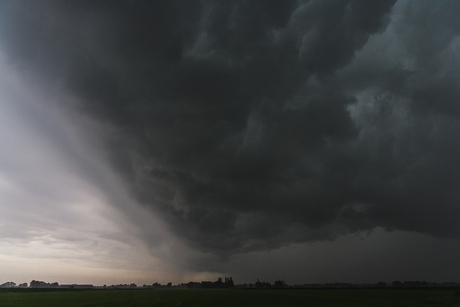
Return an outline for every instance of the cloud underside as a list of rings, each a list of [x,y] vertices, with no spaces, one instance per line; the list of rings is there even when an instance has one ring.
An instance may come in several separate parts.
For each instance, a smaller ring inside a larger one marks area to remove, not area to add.
[[[331,239],[344,233],[365,231],[379,227],[420,232],[441,237],[459,237],[460,121],[459,52],[460,4],[454,1],[431,2],[423,1],[313,1],[306,1],[65,1],[17,1],[4,4],[9,14],[2,13],[1,38],[12,63],[36,77],[46,89],[62,88],[79,101],[68,107],[93,116],[108,127],[107,137],[102,140],[111,165],[118,173],[136,201],[160,216],[176,234],[202,251],[226,255],[254,250],[265,250],[296,242]]]

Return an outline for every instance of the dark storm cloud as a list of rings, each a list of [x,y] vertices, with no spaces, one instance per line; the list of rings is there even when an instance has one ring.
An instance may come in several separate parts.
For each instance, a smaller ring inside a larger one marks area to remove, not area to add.
[[[80,109],[113,126],[114,133],[106,143],[113,167],[121,174],[134,197],[168,222],[173,230],[202,250],[228,253],[271,248],[294,242],[332,238],[341,233],[376,228],[411,230],[442,236],[458,236],[459,169],[460,129],[459,114],[458,65],[453,45],[460,28],[457,16],[460,10],[456,2],[398,2],[398,14],[391,14],[394,1],[42,1],[17,1],[3,3],[1,43],[13,62],[43,79],[43,83],[63,86],[81,100]],[[390,45],[398,43],[394,50],[385,50],[385,38]]]

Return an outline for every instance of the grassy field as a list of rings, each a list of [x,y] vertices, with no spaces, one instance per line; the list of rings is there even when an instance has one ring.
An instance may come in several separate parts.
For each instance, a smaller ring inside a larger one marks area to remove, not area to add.
[[[130,306],[134,307],[159,306],[183,307],[188,306],[305,306],[442,306],[460,306],[460,296],[453,290],[427,289],[349,289],[345,290],[333,289],[257,290],[243,290],[237,289],[225,290],[100,290],[46,291],[26,291],[0,291],[0,307],[7,307],[58,307],[83,306],[87,307],[98,306]]]

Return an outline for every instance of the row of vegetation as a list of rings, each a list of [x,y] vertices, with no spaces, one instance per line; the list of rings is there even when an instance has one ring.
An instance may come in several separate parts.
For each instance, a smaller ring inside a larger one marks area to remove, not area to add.
[[[49,283],[42,281],[31,280],[30,284],[25,283],[17,284],[14,282],[6,282],[0,285],[0,288],[52,288],[83,289],[93,288],[100,289],[123,289],[127,288],[136,289],[140,288],[155,289],[169,289],[173,288],[184,289],[217,289],[240,288],[317,288],[378,288],[391,287],[395,288],[402,287],[460,287],[460,283],[454,282],[446,282],[440,283],[421,281],[395,281],[388,283],[381,281],[374,284],[331,283],[321,283],[294,285],[289,285],[283,280],[276,280],[273,284],[268,282],[258,280],[254,283],[244,284],[235,284],[232,277],[225,277],[223,281],[221,277],[216,281],[208,281],[181,283],[174,286],[171,282],[164,284],[156,282],[150,285],[139,286],[135,283],[127,284],[119,284],[107,286],[99,286],[76,284],[60,284],[57,282]]]

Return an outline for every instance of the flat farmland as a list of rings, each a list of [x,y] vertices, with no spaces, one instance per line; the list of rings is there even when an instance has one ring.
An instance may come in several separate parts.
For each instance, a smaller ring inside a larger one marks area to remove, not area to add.
[[[203,289],[189,290],[181,289],[159,290],[148,289],[116,290],[81,290],[35,291],[31,289],[0,290],[0,307],[62,307],[83,306],[87,307],[98,306],[172,306],[242,306],[377,306],[460,306],[460,296],[458,291],[443,289],[312,289],[252,290],[232,289],[223,290]]]

